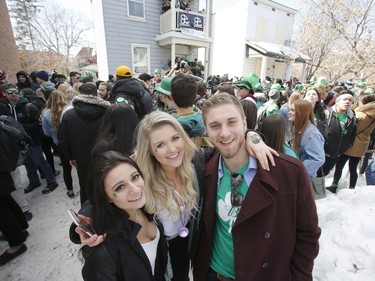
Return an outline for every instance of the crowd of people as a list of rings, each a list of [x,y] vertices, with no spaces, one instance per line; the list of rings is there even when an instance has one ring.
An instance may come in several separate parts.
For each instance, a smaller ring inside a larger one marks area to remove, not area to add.
[[[27,251],[28,222],[32,217],[23,194],[35,191],[44,177],[47,183],[42,192],[47,195],[57,188],[56,178],[61,173],[54,166],[54,154],[60,158],[67,198],[75,198],[71,168],[77,169],[81,207],[79,218],[91,226],[95,235],[71,224],[70,237],[73,242],[83,244],[82,253],[84,260],[82,275],[85,280],[188,280],[191,268],[195,280],[312,280],[313,263],[318,253],[320,232],[312,185],[335,168],[333,184],[326,189],[336,194],[344,165],[349,159],[350,181],[349,188],[355,188],[359,161],[366,154],[361,169],[370,183],[375,177],[373,161],[366,169],[371,153],[371,134],[375,126],[375,91],[363,81],[329,84],[322,77],[304,85],[295,77],[289,81],[267,77],[262,81],[254,72],[239,79],[225,76],[210,76],[206,82],[201,77],[199,62],[195,64],[176,59],[175,68],[166,73],[156,68],[153,75],[144,73],[136,77],[130,67],[123,65],[118,67],[114,76],[110,75],[108,81],[94,81],[93,76],[72,71],[67,79],[62,75],[51,75],[42,69],[29,75],[25,70],[17,72],[17,84],[7,83],[5,71],[1,72],[2,101],[0,105],[0,114],[11,116],[21,124],[32,139],[31,152],[24,163],[29,183],[27,187],[21,187],[19,166],[12,172],[0,171],[0,230],[10,246],[0,257],[1,266]]]

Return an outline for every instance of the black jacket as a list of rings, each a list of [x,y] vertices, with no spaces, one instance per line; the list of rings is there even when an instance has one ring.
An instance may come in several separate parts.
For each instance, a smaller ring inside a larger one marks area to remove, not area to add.
[[[12,177],[10,172],[6,172],[0,171],[0,197],[2,197],[8,195],[13,191],[15,190],[15,189]]]
[[[118,97],[122,97],[131,102],[140,120],[146,115],[151,112],[153,105],[152,97],[146,88],[144,84],[139,80],[135,78],[126,78],[120,80],[116,82],[112,90],[112,95],[115,102]]]
[[[16,85],[17,85],[17,87],[20,91],[25,88],[30,88],[35,91],[36,91],[39,86],[38,85],[31,82],[30,79],[29,74],[25,71],[22,70],[16,73],[17,81],[18,81]],[[19,77],[19,75],[22,75],[26,77],[27,78],[25,82],[24,83],[20,82]]]
[[[326,156],[333,158],[339,156],[351,147],[354,141],[356,134],[356,118],[354,113],[351,109],[347,111],[346,132],[343,136],[341,132],[342,131],[336,110],[336,106],[333,106],[325,111],[327,119],[327,123],[326,125],[324,134],[325,142],[324,148]]]
[[[97,137],[102,121],[105,112],[110,103],[96,96],[78,95],[73,100],[73,109],[66,111],[59,126],[58,135],[58,144],[60,150],[68,160],[76,160],[78,165],[83,165],[87,166],[91,157],[91,151]]]
[[[160,233],[160,237],[157,250],[157,254],[155,262],[155,271],[153,276],[150,263],[147,256],[137,238],[137,235],[141,227],[140,225],[128,219],[125,219],[120,233],[112,234],[108,234],[103,243],[97,246],[92,248],[84,245],[82,253],[85,259],[85,263],[82,270],[82,275],[84,280],[96,281],[113,281],[128,280],[133,281],[137,280],[148,281],[165,281],[164,275],[166,270],[167,262],[167,244],[163,234],[164,232],[160,223],[158,226]]]
[[[15,107],[13,107],[8,101],[5,105],[7,109],[11,116],[21,123],[21,124],[27,133],[32,139],[33,143],[33,146],[37,146],[41,145],[41,126],[39,118],[40,116],[40,111],[35,105],[31,103],[29,99],[22,97],[21,96]]]

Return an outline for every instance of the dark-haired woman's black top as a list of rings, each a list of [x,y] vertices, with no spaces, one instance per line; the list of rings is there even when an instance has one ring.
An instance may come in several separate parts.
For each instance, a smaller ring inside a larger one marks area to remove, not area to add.
[[[84,246],[82,249],[83,256],[86,260],[82,270],[82,275],[84,280],[97,281],[120,281],[131,280],[154,281],[165,281],[164,275],[166,270],[167,262],[167,244],[163,234],[164,232],[161,224],[156,224],[160,232],[160,236],[155,263],[154,276],[153,274],[149,260],[141,245],[137,239],[137,235],[141,228],[139,224],[129,220],[124,220],[122,228],[120,232],[115,234],[108,234],[103,243],[95,247]]]

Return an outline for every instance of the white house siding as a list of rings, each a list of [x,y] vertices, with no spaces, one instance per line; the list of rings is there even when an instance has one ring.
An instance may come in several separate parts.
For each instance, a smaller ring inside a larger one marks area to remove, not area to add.
[[[225,9],[217,10],[213,17],[214,17],[213,34],[214,41],[213,46],[212,74],[217,74],[222,75],[227,73],[231,76],[242,76],[243,65],[245,53],[244,40],[246,35],[248,7],[246,0],[240,0],[233,4],[225,7]]]
[[[243,76],[255,71],[260,76],[260,71],[257,66],[257,58],[246,58],[246,41],[262,41],[280,44],[290,43],[293,29],[295,10],[271,1],[265,0],[251,1],[253,0],[229,0],[224,3],[214,3],[213,32],[212,37],[214,41],[212,48],[212,52],[213,74],[222,74],[227,73],[231,76]],[[267,66],[267,76],[281,75],[284,79],[286,66],[282,68],[279,63],[276,64],[274,59],[268,57]],[[253,5],[255,1],[258,5]]]

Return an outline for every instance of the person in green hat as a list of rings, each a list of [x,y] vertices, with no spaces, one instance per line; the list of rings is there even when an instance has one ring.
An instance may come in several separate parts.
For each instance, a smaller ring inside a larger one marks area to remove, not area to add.
[[[153,84],[155,85],[161,83],[162,78],[161,77],[161,69],[155,69],[154,73],[154,77],[152,81]]]
[[[172,78],[167,76],[162,79],[160,83],[156,85],[155,90],[157,93],[157,103],[158,111],[162,111],[166,112],[175,117],[176,117],[176,105],[171,95],[171,84]]]
[[[244,99],[252,101],[257,104],[257,100],[254,96],[254,92],[253,87],[249,80],[248,81],[247,77],[244,77],[240,82],[236,84],[237,94],[239,96],[240,100],[244,100]]]

